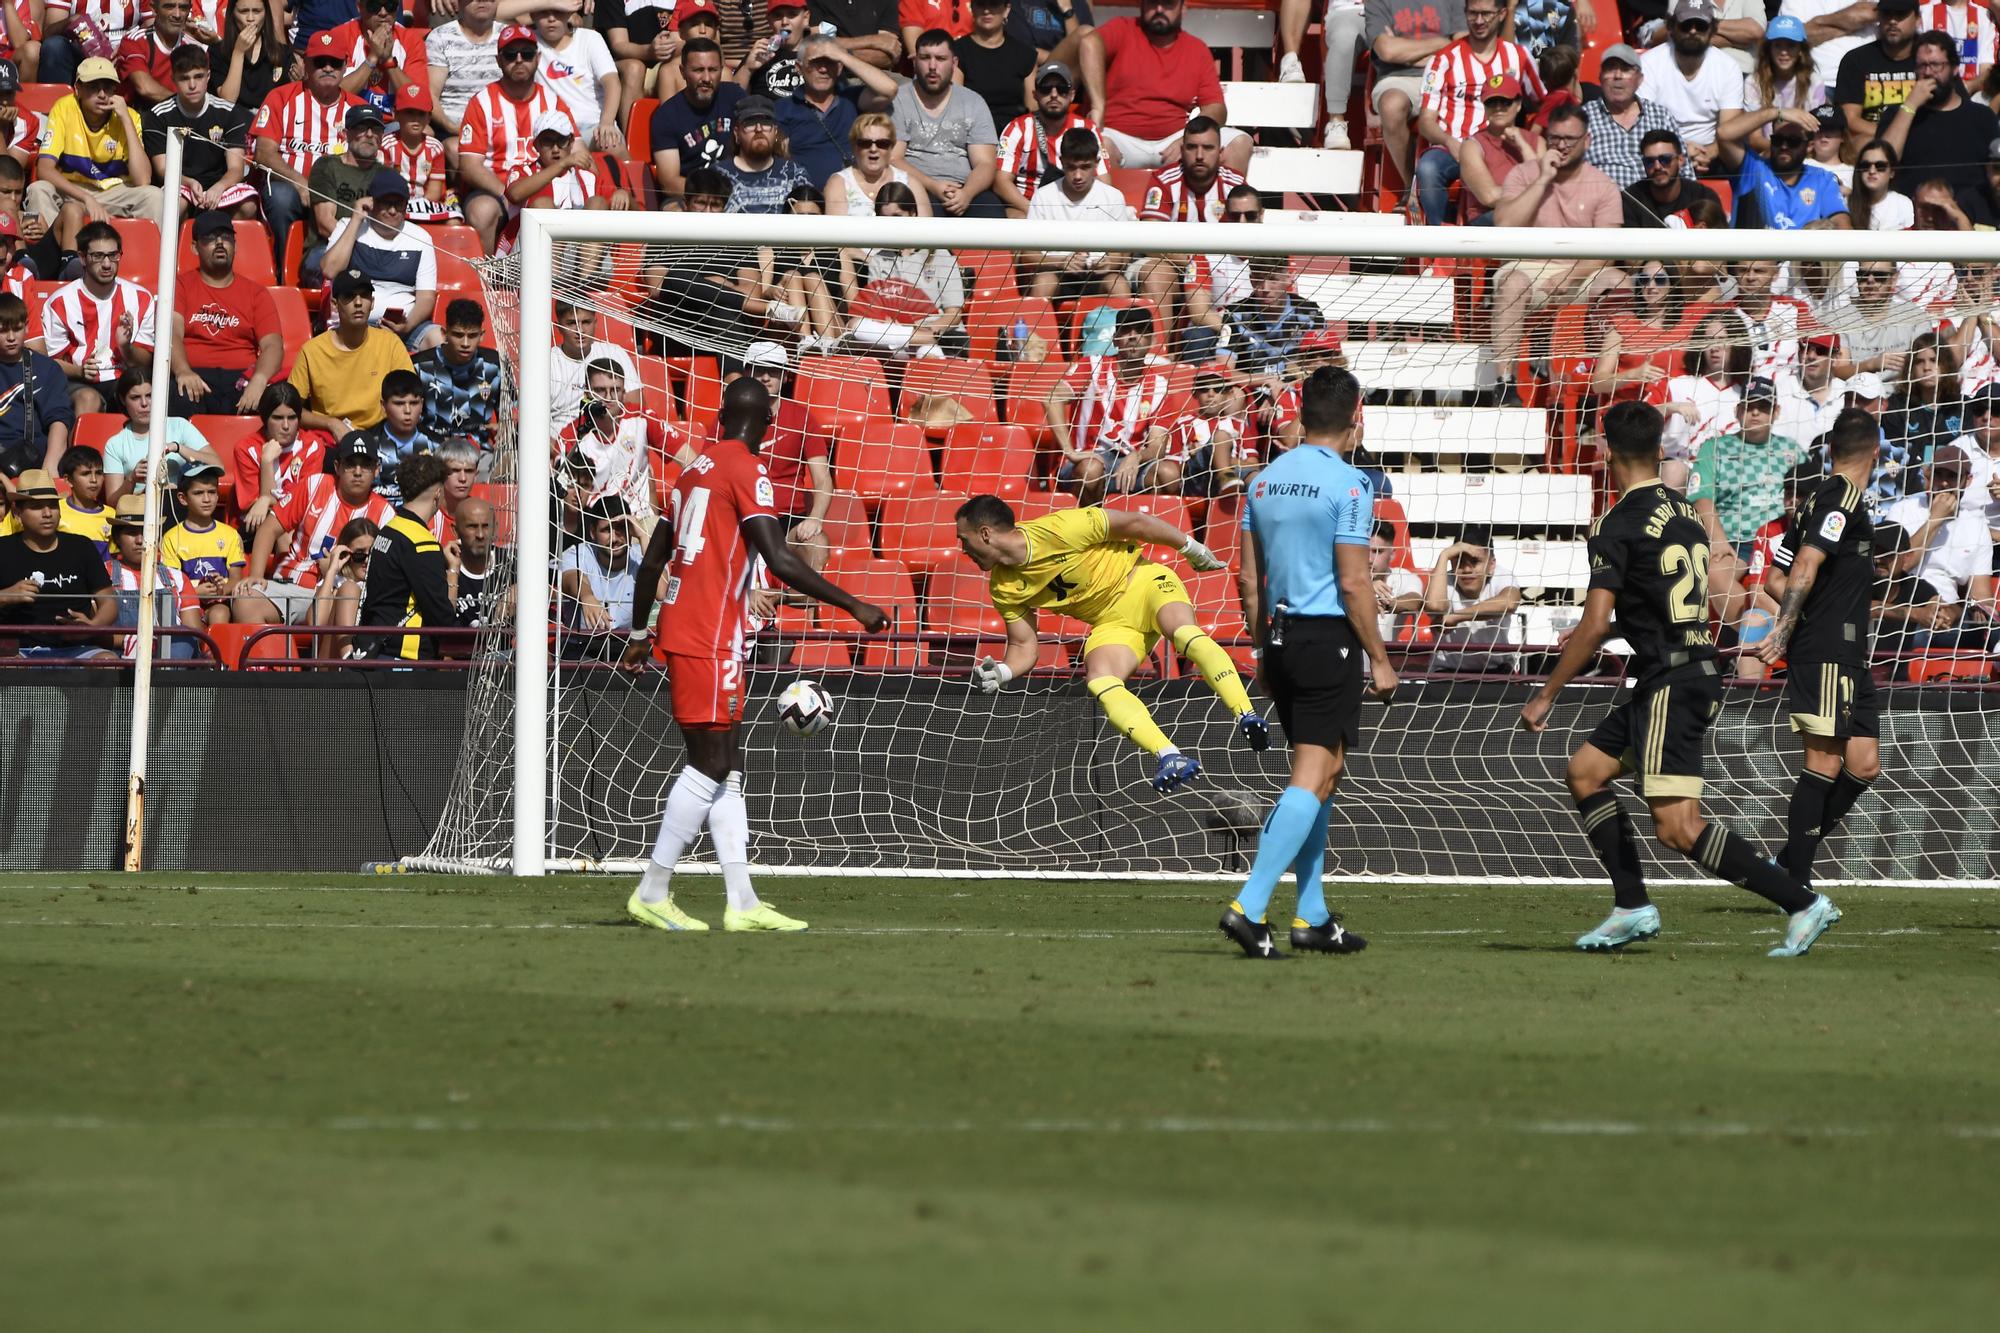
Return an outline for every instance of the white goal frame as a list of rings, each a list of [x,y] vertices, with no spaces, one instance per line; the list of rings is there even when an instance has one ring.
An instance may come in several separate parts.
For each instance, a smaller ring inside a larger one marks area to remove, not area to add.
[[[1317,225],[1235,225],[1219,238],[1216,224],[1089,222],[1065,224],[1058,240],[1045,227],[1018,220],[818,217],[529,209],[520,214],[519,417],[517,475],[514,783],[512,874],[535,877],[549,873],[546,822],[549,772],[550,632],[550,370],[556,246],[584,242],[704,246],[878,247],[887,244],[956,250],[1064,249],[1126,251],[1139,241],[1148,252],[1351,258],[1525,260],[1693,260],[1962,261],[2000,263],[2000,232],[1729,231],[1454,227],[1377,228],[1346,225],[1325,214]]]

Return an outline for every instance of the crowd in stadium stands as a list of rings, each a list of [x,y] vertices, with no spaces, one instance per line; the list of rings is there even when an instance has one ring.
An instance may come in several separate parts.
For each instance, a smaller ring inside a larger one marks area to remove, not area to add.
[[[473,624],[503,522],[491,501],[502,401],[496,342],[463,261],[511,250],[524,208],[1262,224],[1286,191],[1251,188],[1252,135],[1231,124],[1215,52],[1184,28],[1185,0],[1138,0],[1136,17],[1096,18],[1083,0],[131,0],[17,0],[0,16],[0,624],[132,625],[154,357],[170,348],[162,615],[180,626]],[[828,427],[802,401],[807,359],[845,354],[888,364],[899,416],[939,438],[974,415],[947,382],[904,391],[902,369],[933,359],[1052,364],[1020,412],[1044,452],[1019,478],[1091,502],[1136,491],[1225,501],[1298,436],[1298,383],[1319,364],[1341,364],[1347,328],[1302,293],[1295,264],[1233,255],[1221,230],[1212,255],[1046,249],[1017,253],[1001,287],[951,249],[652,251],[622,278],[605,246],[566,251],[568,291],[612,290],[633,319],[613,331],[591,306],[559,301],[551,373],[563,619],[574,656],[602,656],[630,626],[635,553],[670,474],[700,454],[703,422],[665,413],[640,362],[724,348],[719,372],[763,377],[781,405],[765,451],[795,545],[818,568],[836,547]],[[2000,226],[2000,4],[1943,0],[1275,0],[1279,84],[1324,80],[1320,146],[1369,149],[1369,197],[1429,225],[1962,231]],[[1550,465],[1588,468],[1594,408],[1643,396],[1670,415],[1668,480],[1686,487],[1710,526],[1716,613],[1748,643],[1770,618],[1771,547],[1823,460],[1815,447],[1843,406],[1866,406],[1884,425],[1875,501],[1884,618],[1920,644],[1989,646],[2000,509],[2000,372],[1991,267],[1925,260],[1898,263],[1521,261],[1481,271],[1472,333],[1489,351],[1480,406],[1551,403],[1548,311],[1582,310],[1576,427]],[[1410,561],[1407,531],[1386,521],[1372,548],[1387,636],[1425,624],[1444,667],[1518,662],[1522,588],[1487,530],[1452,532],[1429,570]],[[371,558],[400,555],[399,512],[419,512],[450,578],[377,613],[366,596]],[[167,138],[186,136],[178,239],[159,236]],[[18,631],[22,653],[57,658],[112,652],[110,638]],[[158,252],[184,254],[173,310],[154,309]],[[970,316],[988,292],[1018,317],[981,333]],[[405,653],[361,636],[354,653]]]

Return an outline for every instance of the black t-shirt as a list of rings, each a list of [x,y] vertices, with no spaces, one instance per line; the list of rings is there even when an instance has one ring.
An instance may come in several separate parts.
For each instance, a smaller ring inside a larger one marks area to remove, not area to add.
[[[1904,101],[1916,78],[1914,45],[1908,54],[1900,58],[1889,56],[1878,41],[1871,41],[1849,52],[1842,60],[1838,72],[1833,99],[1836,104],[1859,104],[1865,119],[1878,124]]]
[[[825,22],[834,25],[835,35],[852,38],[886,32],[900,33],[898,0],[810,0],[810,21],[814,28]]]
[[[1665,204],[1655,202],[1649,182],[1643,179],[1625,188],[1622,193],[1623,225],[1628,228],[1644,228],[1663,229],[1667,226],[1665,219],[1677,213],[1684,213],[1700,197],[1716,197],[1708,187],[1685,177],[1677,177],[1678,190],[1673,200]]]
[[[774,103],[787,99],[804,84],[795,48],[787,47],[779,52],[773,59],[752,75],[750,92],[770,98]]]
[[[107,568],[91,539],[72,533],[57,533],[54,550],[40,553],[30,548],[25,535],[17,533],[0,538],[0,588],[12,587],[28,577],[40,583],[41,592],[31,603],[0,605],[0,625],[57,625],[61,613],[73,611],[88,616],[94,609],[93,594],[111,586]],[[78,639],[28,633],[20,636],[23,645],[77,645]]]
[[[1036,69],[1035,49],[1004,34],[999,48],[986,49],[969,36],[956,39],[953,45],[966,86],[986,101],[996,127],[1003,127],[1026,110],[1023,95],[1024,80]]]
[[[2000,120],[1990,108],[1970,102],[1960,89],[1960,105],[1948,112],[1926,107],[1917,113],[1909,130],[1894,188],[1912,197],[1923,183],[1936,177],[1947,180],[1955,192],[1964,189],[1979,190],[1985,183],[1987,147],[2000,131]]]
[[[1796,672],[1802,663],[1835,663],[1856,668],[1868,665],[1870,598],[1874,583],[1872,527],[1863,490],[1847,479],[1836,475],[1825,479],[1773,554],[1773,565],[1789,572],[1798,549],[1817,548],[1824,556],[1802,610],[1786,654]]]
[[[164,155],[167,133],[173,130],[187,130],[183,162],[184,176],[210,189],[226,174],[228,150],[246,151],[250,116],[232,103],[210,95],[199,113],[190,115],[182,107],[178,98],[169,98],[148,110],[142,118],[142,139],[148,155]]]
[[[689,104],[685,91],[661,103],[654,113],[651,124],[653,151],[663,151],[670,145],[679,149],[682,177],[696,168],[715,165],[733,146],[733,109],[746,93],[741,86],[732,82],[722,82],[707,110],[697,111]]]
[[[274,88],[289,81],[289,68],[267,61],[246,60],[233,104],[247,116],[252,118]],[[225,41],[210,48],[210,63],[213,88],[220,89],[228,75],[232,59],[231,45]]]
[[[1642,685],[1672,669],[1715,657],[1708,621],[1708,534],[1693,505],[1681,494],[1656,481],[1628,492],[1595,524],[1588,545],[1591,567],[1589,589],[1608,589],[1615,594],[1615,628],[1633,649],[1632,673]],[[1685,654],[1676,662],[1671,654]]]
[[[1015,0],[1011,7],[1004,31],[1008,37],[1043,52],[1052,51],[1067,34],[1061,10],[1064,6],[1063,0]],[[1087,0],[1074,0],[1067,6],[1081,26],[1094,26],[1094,18]]]
[[[630,42],[643,45],[649,44],[663,31],[663,18],[672,12],[651,6],[628,10],[625,0],[597,0],[594,9],[593,27],[599,34],[608,37],[612,30],[623,28]]]
[[[489,555],[487,571],[475,574],[461,566],[457,580],[457,596],[454,603],[460,624],[469,627],[478,627],[484,625],[483,605],[489,584],[493,585],[493,595],[498,596],[511,582],[510,576],[499,573],[501,553],[497,550]]]

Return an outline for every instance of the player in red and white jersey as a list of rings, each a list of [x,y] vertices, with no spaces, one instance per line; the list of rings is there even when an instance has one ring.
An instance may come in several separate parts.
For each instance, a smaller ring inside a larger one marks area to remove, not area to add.
[[[534,31],[517,24],[503,27],[497,40],[501,77],[469,99],[462,118],[459,142],[459,168],[466,221],[479,231],[489,253],[497,248],[501,224],[517,210],[506,202],[506,187],[537,168],[534,124],[545,114],[562,109],[558,93],[536,81],[539,47]]]
[[[685,469],[671,492],[671,516],[656,525],[636,577],[632,624],[645,626],[663,577],[666,581],[652,647],[635,638],[622,659],[625,670],[643,673],[649,653],[667,667],[673,712],[689,756],[667,800],[660,831],[647,867],[626,908],[637,921],[666,930],[703,931],[708,927],[675,906],[670,892],[673,867],[706,823],[721,866],[728,900],[723,927],[733,931],[799,931],[807,926],[758,901],[748,871],[748,818],[742,795],[742,669],[754,550],[780,582],[848,613],[869,633],[886,628],[888,616],[812,571],[786,544],[772,485],[756,454],[772,415],[769,393],[757,379],[743,376],[725,387],[718,424],[719,440]]]
[[[380,463],[375,447],[362,432],[351,432],[341,442],[334,455],[334,473],[308,476],[257,530],[231,615],[240,623],[300,624],[311,612],[313,590],[319,582],[319,562],[336,543],[340,532],[354,517],[365,517],[385,527],[395,515],[392,504],[373,490]],[[265,575],[280,531],[290,535],[290,545],[267,580]]]
[[[1010,208],[1022,213],[1045,175],[1060,169],[1059,145],[1064,134],[1072,129],[1096,130],[1088,118],[1073,106],[1073,87],[1062,68],[1045,65],[1038,71],[1034,108],[1014,118],[1000,131],[995,191]],[[1099,176],[1108,176],[1108,162],[1100,155]]]
[[[1113,334],[1115,354],[1089,357],[1074,363],[1045,399],[1044,412],[1064,461],[1057,475],[1058,486],[1077,491],[1080,506],[1098,505],[1108,491],[1127,492],[1145,489],[1148,469],[1165,447],[1165,423],[1160,418],[1170,392],[1167,362],[1150,354],[1155,329],[1152,313],[1141,305],[1118,309]]]
[[[155,344],[154,297],[135,283],[119,276],[119,234],[107,223],[88,223],[77,232],[77,243],[85,264],[85,276],[55,289],[44,307],[41,334],[45,350],[73,380],[92,385],[110,383],[126,368],[128,349],[152,350]]]
[[[267,158],[274,150],[276,160],[297,176],[294,186],[304,192],[307,172],[320,157],[345,151],[345,111],[360,101],[340,88],[337,53],[320,40],[328,35],[322,32],[309,43],[307,77],[304,83],[285,84],[273,90],[259,108],[250,132],[260,165],[271,166]]]

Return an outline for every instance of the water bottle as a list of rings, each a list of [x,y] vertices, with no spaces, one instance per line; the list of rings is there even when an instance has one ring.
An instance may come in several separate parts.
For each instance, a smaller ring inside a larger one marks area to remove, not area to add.
[[[1006,360],[1019,362],[1023,358],[1031,329],[1025,319],[1017,319],[1011,331],[1011,343]]]

